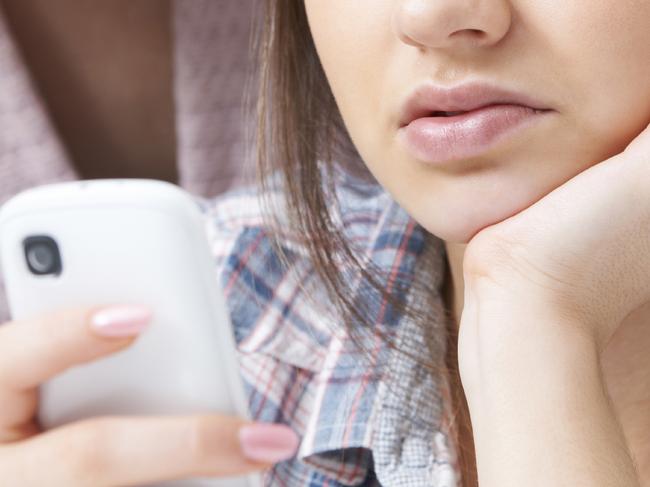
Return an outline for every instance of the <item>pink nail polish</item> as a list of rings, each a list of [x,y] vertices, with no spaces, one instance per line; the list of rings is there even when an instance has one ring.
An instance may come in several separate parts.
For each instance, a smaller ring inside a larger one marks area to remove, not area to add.
[[[128,336],[135,335],[142,331],[148,324],[151,318],[152,313],[149,307],[138,305],[119,305],[101,309],[94,314],[91,319],[91,327],[99,334],[105,336]]]
[[[242,427],[239,432],[239,437],[243,454],[251,460],[268,463],[275,463],[292,458],[295,454],[298,447],[299,441],[298,437],[291,429],[286,426],[278,424],[258,423],[253,423]]]

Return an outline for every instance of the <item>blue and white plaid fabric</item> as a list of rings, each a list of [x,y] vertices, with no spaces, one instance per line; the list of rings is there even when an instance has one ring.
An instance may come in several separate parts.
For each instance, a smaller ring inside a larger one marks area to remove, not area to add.
[[[213,200],[198,200],[206,218],[207,230],[216,261],[216,268],[230,309],[253,419],[283,423],[292,427],[303,439],[296,459],[278,464],[264,475],[265,485],[296,487],[318,486],[453,487],[459,484],[454,439],[443,432],[450,419],[447,377],[435,377],[415,360],[445,357],[445,330],[442,299],[432,311],[430,332],[439,334],[433,349],[425,343],[424,330],[394,312],[387,303],[379,301],[371,310],[376,328],[388,332],[399,348],[410,351],[413,358],[390,348],[377,336],[369,338],[361,351],[335,313],[304,249],[288,240],[282,244],[289,259],[290,269],[284,268],[273,247],[271,234],[264,225],[262,207],[254,187],[232,191]],[[386,192],[344,177],[337,180],[336,215],[348,238],[387,276],[385,285],[390,287],[395,276],[407,281],[416,273],[418,257],[424,250],[424,232]],[[437,290],[444,277],[444,244],[438,240],[434,277]],[[357,299],[367,299],[368,290],[357,287]],[[270,195],[280,201],[280,192]]]

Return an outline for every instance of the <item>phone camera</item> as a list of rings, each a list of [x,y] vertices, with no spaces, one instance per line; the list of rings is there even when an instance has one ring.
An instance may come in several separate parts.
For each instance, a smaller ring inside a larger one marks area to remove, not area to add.
[[[60,253],[56,241],[50,237],[46,236],[34,236],[26,238],[23,242],[26,260],[30,271],[36,275],[59,275],[62,269]]]

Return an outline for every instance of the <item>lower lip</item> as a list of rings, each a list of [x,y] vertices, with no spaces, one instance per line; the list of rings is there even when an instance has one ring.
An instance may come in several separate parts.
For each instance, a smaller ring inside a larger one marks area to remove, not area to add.
[[[530,107],[515,105],[493,105],[451,117],[429,117],[417,119],[399,130],[402,139],[411,155],[424,162],[437,165],[456,160],[465,159],[478,156],[535,121],[539,120],[552,110],[536,110]]]

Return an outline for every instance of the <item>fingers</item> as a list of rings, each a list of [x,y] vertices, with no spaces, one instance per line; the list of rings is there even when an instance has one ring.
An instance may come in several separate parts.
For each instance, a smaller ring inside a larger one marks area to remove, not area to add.
[[[69,424],[49,431],[25,441],[0,448],[0,468],[5,479],[21,479],[20,485],[26,487],[46,485],[83,487],[140,485],[181,478],[243,475],[268,467],[273,463],[292,457],[299,443],[296,436],[287,426],[245,422],[235,417],[215,415],[193,416],[113,417],[98,418]]]
[[[14,441],[23,437],[26,432],[33,432],[34,428],[27,425],[32,421],[37,405],[36,388],[43,382],[71,367],[118,351],[133,342],[133,337],[150,321],[151,313],[147,308],[136,306],[130,307],[119,306],[99,308],[82,308],[59,311],[32,319],[0,325],[0,423],[0,442]]]
[[[34,422],[34,415],[37,404],[37,387],[43,382],[71,367],[117,351],[129,345],[150,320],[152,314],[146,307],[82,308],[57,312],[33,319],[9,323],[0,328],[0,444],[0,470],[3,479],[20,486],[119,486],[139,485],[184,478],[241,475],[267,467],[273,463],[293,456],[298,444],[297,436],[286,426],[243,422],[240,418],[216,415],[95,418],[69,424],[40,434]]]

